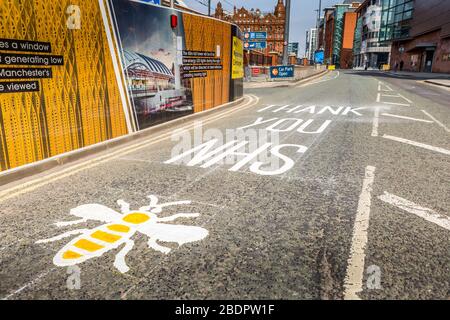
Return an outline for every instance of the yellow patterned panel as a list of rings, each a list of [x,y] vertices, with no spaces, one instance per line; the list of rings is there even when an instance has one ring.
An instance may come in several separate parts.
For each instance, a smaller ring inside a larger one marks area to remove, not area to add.
[[[52,55],[64,55],[64,66],[53,66],[53,79],[39,79],[41,89],[38,93],[0,94],[0,170],[9,169],[113,138],[127,133],[127,129],[121,101],[98,2],[93,0],[0,0],[0,38],[50,42],[52,46]],[[66,24],[68,16],[65,11],[69,5],[78,5],[81,11],[81,29],[75,30],[68,29]]]

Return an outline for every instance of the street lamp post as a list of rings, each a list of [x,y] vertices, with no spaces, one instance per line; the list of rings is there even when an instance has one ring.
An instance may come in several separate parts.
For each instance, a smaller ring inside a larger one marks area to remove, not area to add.
[[[288,65],[289,61],[288,60],[288,48],[289,42],[290,14],[291,2],[290,0],[286,0],[286,11],[285,28],[284,41],[283,60],[283,65]]]

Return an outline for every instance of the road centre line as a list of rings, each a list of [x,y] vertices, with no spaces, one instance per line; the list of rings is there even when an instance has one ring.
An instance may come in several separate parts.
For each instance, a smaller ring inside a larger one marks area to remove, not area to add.
[[[415,118],[404,116],[392,114],[386,113],[382,113],[383,116],[387,116],[390,117],[403,119],[408,120],[421,122],[430,123],[434,123],[433,121],[422,119]]]
[[[372,137],[378,137],[379,135],[378,130],[379,124],[379,120],[380,108],[378,107],[376,107],[374,112],[374,116],[372,130]]]
[[[77,173],[97,166],[111,160],[147,147],[165,140],[171,137],[173,133],[173,130],[157,138],[128,146],[116,151],[94,159],[78,164],[57,172],[12,187],[0,192],[0,203],[16,196],[32,191],[45,185],[73,175]],[[208,124],[216,121],[235,113],[254,106],[258,104],[259,100],[259,97],[252,95],[246,95],[251,99],[243,105],[211,117],[206,119],[202,124]],[[175,129],[176,130],[193,129],[195,126],[195,122]]]
[[[388,135],[384,135],[383,138],[398,142],[407,144],[412,145],[418,147],[436,152],[438,152],[446,155],[450,155],[450,151],[443,148],[437,147],[436,147],[422,143],[409,140],[398,137]]]
[[[384,195],[377,197],[382,201],[387,203],[413,214],[437,225],[450,231],[450,218],[447,216],[439,214],[433,210],[428,208],[423,207],[412,202],[408,200],[389,193],[384,191]]]
[[[376,167],[371,166],[367,166],[365,170],[365,177],[363,181],[362,193],[360,194],[353,232],[352,241],[344,283],[344,300],[358,300],[362,299],[357,294],[363,290],[363,281],[365,261],[368,238],[368,232],[370,215],[371,199],[372,186],[374,181]]]
[[[421,110],[421,111],[436,123],[443,128],[444,128],[445,131],[450,132],[450,129],[446,127],[443,123],[438,120],[426,111],[425,110]]]

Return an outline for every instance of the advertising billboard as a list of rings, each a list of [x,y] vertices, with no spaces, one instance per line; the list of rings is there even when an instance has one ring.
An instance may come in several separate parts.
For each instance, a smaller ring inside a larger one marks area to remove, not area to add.
[[[244,77],[244,64],[243,45],[243,41],[237,37],[233,36],[232,63],[232,79],[239,79]]]

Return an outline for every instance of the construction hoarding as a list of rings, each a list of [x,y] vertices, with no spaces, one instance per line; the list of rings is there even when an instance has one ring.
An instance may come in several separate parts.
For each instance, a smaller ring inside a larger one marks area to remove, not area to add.
[[[21,0],[23,1],[0,1],[0,170],[4,171],[112,139],[163,122],[188,114],[205,110],[234,100],[242,96],[242,79],[231,77],[235,67],[232,61],[233,36],[240,37],[240,31],[236,26],[216,20],[150,4],[127,0]]]

